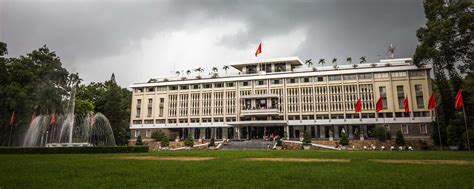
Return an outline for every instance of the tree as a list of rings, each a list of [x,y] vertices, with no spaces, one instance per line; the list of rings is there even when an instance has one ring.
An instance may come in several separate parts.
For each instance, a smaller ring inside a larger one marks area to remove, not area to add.
[[[181,73],[180,71],[176,71],[175,74],[179,77]]]
[[[185,140],[184,143],[185,146],[192,147],[194,146],[194,141],[190,133]]]
[[[376,126],[374,130],[374,136],[380,141],[386,141],[387,137],[387,131],[386,127],[382,126]]]
[[[352,64],[352,58],[351,57],[347,57],[346,61],[350,64]]]
[[[448,145],[453,146],[459,146],[461,143],[459,130],[455,125],[451,124],[447,127],[447,141]]]
[[[312,66],[313,64],[312,59],[309,59],[305,61],[305,65],[306,64],[308,68]]]
[[[401,130],[397,131],[396,136],[396,144],[399,146],[404,146],[405,144],[404,136],[403,135],[401,131],[399,131]]]
[[[305,131],[303,137],[303,145],[311,145],[311,137],[308,131]]]
[[[214,147],[215,146],[215,142],[214,138],[211,138],[210,143],[209,141],[208,147]]]
[[[136,146],[140,146],[144,144],[143,143],[141,135],[140,134],[136,140],[135,146],[136,144]]]
[[[212,72],[217,73],[218,72],[218,68],[217,67],[213,67],[212,70]]]
[[[191,75],[191,70],[187,70],[186,73],[189,78],[190,73]]]
[[[74,109],[75,114],[82,115],[84,115],[90,112],[93,112],[94,110],[94,104],[89,100],[75,99],[75,111]]]
[[[163,135],[163,137],[161,137],[160,143],[161,147],[168,147],[169,145],[169,140],[167,136],[168,135]]]
[[[413,57],[414,64],[420,67],[426,64],[432,64],[435,77],[435,82],[440,98],[438,107],[437,107],[440,124],[440,130],[449,125],[454,116],[455,111],[452,105],[454,101],[455,92],[462,86],[462,78],[459,73],[458,70],[469,75],[472,73],[473,67],[472,60],[474,47],[472,29],[474,22],[472,11],[472,1],[466,1],[462,0],[456,1],[433,0],[429,1],[424,1],[425,14],[427,21],[426,25],[418,29],[416,34],[419,42]],[[472,114],[472,110],[467,110],[468,115]]]
[[[349,141],[348,137],[346,133],[342,133],[341,140],[340,138],[339,144],[344,145],[342,146],[346,146],[349,145]]]
[[[199,67],[197,68],[193,71],[198,72],[199,72],[199,76],[201,76],[201,73],[205,70],[203,68]]]
[[[320,59],[318,63],[319,64],[323,65],[321,66],[323,67],[325,63],[325,59]]]
[[[153,132],[151,136],[151,138],[156,140],[157,141],[161,141],[162,139],[165,135],[161,130],[160,130]]]
[[[333,66],[337,66],[337,58],[333,58],[332,63],[333,64],[335,65]]]
[[[360,58],[360,64],[365,63],[367,62],[366,58],[367,57],[363,56],[361,57]]]
[[[228,65],[224,65],[222,69],[224,70],[226,75],[227,75],[227,71],[229,68],[229,66]]]

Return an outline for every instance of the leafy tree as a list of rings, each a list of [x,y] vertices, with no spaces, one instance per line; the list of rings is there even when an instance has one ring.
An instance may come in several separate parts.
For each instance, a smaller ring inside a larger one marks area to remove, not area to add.
[[[163,135],[163,137],[161,137],[161,145],[160,143],[161,147],[168,147],[169,145],[169,140],[167,136],[168,135]]]
[[[90,112],[93,112],[94,110],[94,104],[89,100],[76,99],[75,102],[75,111],[74,109],[75,114],[82,115],[84,115]]]
[[[308,131],[305,131],[303,137],[303,145],[311,145],[311,137]]]
[[[151,138],[156,140],[157,141],[161,141],[162,139],[165,135],[161,130],[160,130],[153,132],[151,136]]]
[[[192,147],[194,146],[194,141],[190,133],[185,140],[184,143],[185,146]]]
[[[459,130],[455,125],[451,124],[447,127],[447,141],[448,145],[453,146],[459,146],[461,143]]]
[[[346,133],[342,133],[341,140],[340,138],[339,144],[343,145],[344,146],[349,145],[349,141],[348,137]]]
[[[373,132],[375,137],[380,141],[386,141],[387,137],[387,129],[383,126],[377,126],[375,127]]]
[[[396,144],[399,146],[404,146],[405,144],[404,136],[403,135],[401,131],[399,131],[401,130],[397,131],[396,136]]]

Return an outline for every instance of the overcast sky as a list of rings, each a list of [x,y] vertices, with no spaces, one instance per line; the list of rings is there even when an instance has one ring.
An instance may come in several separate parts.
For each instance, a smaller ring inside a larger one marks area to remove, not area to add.
[[[285,1],[271,0],[253,1],[158,1],[81,1],[77,0],[49,1],[0,0],[0,40],[8,43],[9,57],[25,54],[45,44],[59,55],[65,67],[71,72],[78,72],[85,82],[108,80],[112,72],[116,74],[117,82],[126,88],[133,83],[144,82],[151,78],[174,76],[174,70],[185,70],[203,67],[206,74],[214,66],[219,68],[230,63],[246,60],[256,60],[254,53],[259,43],[263,42],[263,52],[260,59],[267,58],[297,56],[302,60],[311,59],[316,64],[319,59],[325,58],[327,63],[336,56],[342,64],[349,55],[356,62],[360,56],[366,56],[369,62],[385,58],[387,49],[390,44],[396,44],[395,57],[411,57],[417,45],[416,30],[425,24],[424,13],[421,0],[343,0]]]

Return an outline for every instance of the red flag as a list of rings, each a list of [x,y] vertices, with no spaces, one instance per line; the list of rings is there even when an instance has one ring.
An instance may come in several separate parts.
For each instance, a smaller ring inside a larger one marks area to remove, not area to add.
[[[460,90],[458,91],[455,99],[455,109],[457,110],[463,107],[463,102],[462,93],[462,89],[458,89]]]
[[[91,112],[90,119],[91,125],[91,129],[93,127],[94,123],[94,112]]]
[[[376,112],[380,112],[383,108],[383,106],[382,97],[380,96],[376,103]]]
[[[50,120],[50,125],[54,125],[55,121],[55,114],[54,112]]]
[[[10,119],[10,125],[12,126],[14,122],[15,111],[13,111],[13,112]]]
[[[409,113],[409,106],[408,101],[408,97],[407,95],[403,102],[404,108],[406,113]]]
[[[262,43],[260,43],[255,53],[256,58],[258,55],[259,54],[263,53],[262,52]]]
[[[428,104],[428,109],[431,110],[435,108],[436,106],[435,97],[433,92],[429,99]]]
[[[361,99],[360,98],[356,101],[355,106],[355,112],[361,112],[362,109],[361,104]]]

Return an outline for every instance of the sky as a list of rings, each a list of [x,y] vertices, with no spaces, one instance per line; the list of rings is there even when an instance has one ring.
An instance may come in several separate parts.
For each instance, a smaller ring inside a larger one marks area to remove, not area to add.
[[[176,77],[175,71],[190,70],[200,67],[205,69],[204,73],[210,72],[212,67],[221,68],[234,62],[271,58],[296,56],[303,60],[312,59],[316,67],[319,59],[325,58],[327,62],[337,57],[339,64],[344,64],[347,57],[352,57],[355,63],[362,56],[366,56],[370,63],[386,58],[388,46],[392,43],[396,47],[395,58],[412,57],[417,44],[416,30],[425,24],[424,10],[421,0],[307,0],[301,1],[267,0],[236,0],[222,1],[200,0],[163,0],[143,1],[121,0],[112,1],[72,0],[0,0],[0,40],[8,44],[8,56],[13,57],[25,54],[46,45],[60,57],[63,64],[72,74],[78,72],[84,83],[106,81],[113,72],[119,85],[127,87],[134,83],[146,82],[151,78],[167,78]],[[255,58],[254,54],[259,43],[262,43],[262,54]]]

